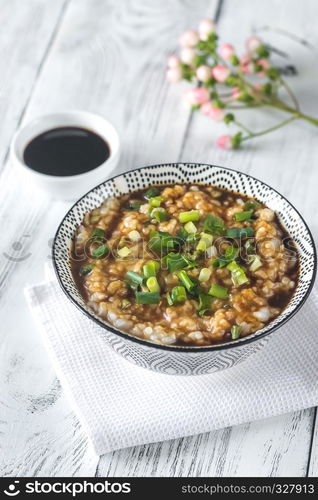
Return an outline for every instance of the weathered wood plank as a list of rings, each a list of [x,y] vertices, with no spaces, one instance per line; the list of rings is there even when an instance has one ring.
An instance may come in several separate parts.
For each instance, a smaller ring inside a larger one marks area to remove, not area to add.
[[[101,458],[97,472],[98,476],[130,476],[207,477],[261,476],[270,477],[305,475],[312,422],[310,409],[299,412],[257,422],[172,441],[141,446],[120,451],[105,455]]]
[[[213,13],[211,0],[201,0],[195,3],[178,1],[167,4],[157,1],[117,2],[113,0],[78,0],[70,3],[50,48],[49,56],[42,65],[34,90],[24,114],[24,121],[42,113],[64,108],[80,108],[98,112],[110,117],[120,131],[123,143],[123,158],[119,169],[123,170],[151,162],[169,161],[178,157],[190,111],[181,106],[174,94],[176,90],[165,83],[164,70],[167,55],[175,49],[177,37],[192,21]],[[1,467],[2,475],[69,475],[92,474],[95,464],[87,448],[87,443],[63,393],[53,390],[54,373],[25,305],[22,290],[26,282],[38,282],[43,276],[43,265],[49,252],[48,243],[69,204],[55,202],[25,186],[18,186],[14,174],[6,162],[3,179],[7,194],[0,208],[0,219],[6,234],[5,251],[11,256],[0,263],[2,298],[0,308],[3,337],[1,360],[3,378],[0,383],[0,402],[2,406],[1,445],[5,460]],[[9,384],[6,381],[12,365],[14,375]],[[13,249],[12,244],[19,239],[21,249]],[[19,360],[21,371],[17,371],[14,360]],[[13,303],[20,315],[12,314]]]
[[[0,172],[3,165],[3,161],[7,154],[11,137],[22,117],[42,67],[44,61],[51,47],[58,26],[67,4],[67,0],[56,0],[48,5],[40,0],[28,0],[28,2],[21,2],[17,0],[0,0],[0,18],[2,28],[0,32],[0,73],[1,77],[0,86],[0,114],[1,118],[0,137]]]

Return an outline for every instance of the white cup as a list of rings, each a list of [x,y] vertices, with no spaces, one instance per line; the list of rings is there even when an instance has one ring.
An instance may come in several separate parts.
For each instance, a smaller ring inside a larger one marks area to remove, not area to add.
[[[50,193],[53,197],[65,200],[75,200],[95,186],[104,181],[114,169],[118,163],[120,154],[120,143],[118,133],[112,124],[104,118],[96,114],[84,111],[75,111],[58,112],[41,116],[33,120],[18,130],[12,140],[10,150],[10,159],[12,163],[18,170],[21,180],[29,182]],[[25,164],[23,156],[26,147],[37,135],[55,128],[72,126],[87,129],[97,134],[108,143],[110,150],[110,155],[106,161],[94,169],[84,173],[68,176],[57,176],[49,175],[35,171]]]

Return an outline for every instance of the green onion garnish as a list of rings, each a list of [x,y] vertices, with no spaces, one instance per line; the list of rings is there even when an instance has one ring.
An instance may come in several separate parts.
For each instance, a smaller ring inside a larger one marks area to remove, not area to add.
[[[163,263],[164,266],[168,268],[168,270],[172,273],[178,270],[184,269],[188,269],[192,268],[197,267],[197,263],[188,257],[187,256],[175,253],[170,253],[162,259]]]
[[[118,256],[122,258],[126,258],[131,252],[131,248],[130,250],[127,246],[125,246],[123,247],[117,251]]]
[[[197,231],[197,229],[194,223],[190,221],[191,222],[187,222],[184,226],[184,230],[185,229],[187,233],[191,234],[195,234]]]
[[[244,210],[250,211],[248,210],[255,211],[261,206],[257,201],[253,200],[248,200],[244,205]]]
[[[219,217],[213,215],[207,214],[209,215],[206,215],[203,222],[203,226],[204,232],[210,233],[216,235],[222,235],[224,232],[226,228],[224,224],[224,221]]]
[[[158,207],[159,208],[154,208],[151,213],[151,217],[154,217],[159,223],[165,221],[169,220],[170,218],[169,214],[167,212],[164,208]]]
[[[139,209],[143,203],[141,200],[129,200],[127,206],[124,207],[124,209],[129,210],[139,210]]]
[[[92,233],[92,239],[97,242],[102,241],[104,240],[106,235],[105,231],[100,228],[95,228]]]
[[[240,337],[240,333],[241,327],[237,325],[233,325],[235,326],[232,326],[231,331],[231,336],[232,340],[235,340],[239,338]]]
[[[252,271],[253,272],[260,268],[262,266],[262,262],[259,256],[255,254],[256,255],[250,255],[249,257],[249,261],[251,264],[249,268],[251,272]]]
[[[194,221],[198,221],[200,217],[200,213],[199,210],[190,210],[192,211],[182,212],[179,214],[179,218],[180,222],[184,224],[188,222]]]
[[[171,297],[171,294],[168,292],[167,291],[166,298],[169,306],[172,306],[174,303]]]
[[[245,221],[250,220],[253,213],[253,211],[251,210],[247,211],[244,211],[235,213],[234,216],[236,220],[236,221],[241,222]]]
[[[148,278],[154,276],[156,276],[156,274],[159,270],[160,269],[160,265],[158,262],[154,261],[150,261],[143,266],[143,272],[145,277]]]
[[[245,227],[243,228],[233,228],[227,229],[226,234],[227,237],[230,238],[236,239],[237,238],[245,238],[253,236],[255,231],[254,230],[252,227]]]
[[[149,244],[149,248],[154,252],[160,255],[163,253],[167,253],[173,251],[180,241],[180,240],[169,233],[160,231],[151,231],[150,234]]]
[[[92,251],[92,256],[99,259],[105,257],[109,252],[109,247],[105,244],[102,245]]]
[[[157,292],[137,292],[135,293],[136,299],[136,303],[139,304],[159,304],[160,302],[160,294]]]
[[[175,286],[171,291],[171,298],[172,304],[180,303],[185,302],[186,298],[187,300],[186,292],[185,288],[182,286]]]
[[[146,284],[150,292],[160,292],[160,287],[157,278],[154,276],[147,278]]]
[[[188,291],[190,291],[194,289],[196,285],[195,284],[190,278],[184,270],[177,273],[177,275],[181,282],[185,287]]]
[[[142,284],[144,280],[144,276],[141,275],[133,271],[127,271],[127,278],[132,282],[138,285],[142,285]]]
[[[245,273],[244,269],[240,266],[238,265],[236,261],[234,261],[227,265],[227,269],[229,269],[231,273],[231,275],[232,281],[235,286],[239,286],[248,282],[249,280]]]
[[[237,258],[239,253],[239,249],[231,246],[228,246],[226,249],[224,254],[213,261],[212,266],[215,268],[222,268],[226,266],[231,262]]]
[[[151,207],[160,207],[161,204],[163,200],[161,197],[157,196],[156,197],[150,198],[149,201],[148,201]]]
[[[209,295],[201,293],[199,295],[199,304],[198,313],[201,317],[202,316],[207,312],[210,310],[213,299],[213,297]]]
[[[213,284],[212,284],[209,290],[208,294],[220,299],[224,300],[228,298],[228,289],[219,285],[215,283]]]
[[[200,282],[204,282],[208,281],[210,277],[212,272],[211,269],[207,268],[202,268],[199,274],[199,276],[198,278]]]
[[[121,302],[121,307],[122,309],[126,309],[126,308],[130,307],[131,303],[129,300],[125,299],[124,298]]]
[[[91,265],[86,265],[81,268],[80,273],[81,276],[85,276],[91,273],[93,269],[93,266]]]
[[[149,188],[144,194],[144,198],[148,200],[152,198],[157,197],[160,193],[160,191],[155,187],[151,187],[153,188]]]
[[[205,252],[207,248],[206,242],[202,239],[200,239],[200,241],[198,243],[196,247],[196,251],[199,252]]]
[[[140,240],[141,236],[139,232],[135,230],[133,230],[128,233],[129,240],[130,239],[132,241],[136,242]]]

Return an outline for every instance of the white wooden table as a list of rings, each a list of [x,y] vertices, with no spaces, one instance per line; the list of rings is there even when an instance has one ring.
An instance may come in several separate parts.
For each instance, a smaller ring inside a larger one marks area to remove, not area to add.
[[[49,258],[51,239],[60,220],[70,204],[53,201],[45,195],[35,194],[19,182],[8,163],[8,148],[13,134],[22,123],[41,113],[69,108],[79,108],[97,112],[110,118],[119,129],[123,146],[123,155],[118,172],[148,164],[178,161],[200,161],[233,167],[260,177],[285,195],[299,208],[317,235],[318,131],[303,123],[296,123],[272,135],[264,137],[240,152],[218,151],[213,143],[222,130],[185,108],[179,99],[180,87],[167,84],[164,77],[166,57],[177,49],[177,37],[185,28],[194,27],[202,17],[216,18],[221,39],[243,47],[243,39],[255,30],[286,55],[277,57],[281,65],[294,63],[299,73],[298,77],[290,77],[289,82],[298,93],[304,109],[318,117],[318,74],[317,70],[318,40],[317,22],[318,8],[316,0],[239,0],[170,0],[166,2],[159,0],[0,0],[0,95],[1,237],[0,312],[1,316],[0,379],[0,474],[8,476],[105,476],[127,475],[142,476],[316,476],[318,471],[318,428],[315,408],[197,436],[118,451],[96,458],[91,450],[84,433],[57,379],[26,306],[23,295],[23,286],[43,280],[43,264]],[[274,120],[269,114],[248,115],[249,123],[259,129]]]

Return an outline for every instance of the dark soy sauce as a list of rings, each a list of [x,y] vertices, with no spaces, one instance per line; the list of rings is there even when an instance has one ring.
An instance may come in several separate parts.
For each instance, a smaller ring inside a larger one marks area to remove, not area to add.
[[[84,173],[94,169],[99,166],[109,158],[110,154],[110,147],[99,135],[90,130],[78,127],[62,127],[49,130],[35,137],[26,147],[24,151],[24,161],[28,167],[38,172],[49,175],[58,176],[70,176]]]

